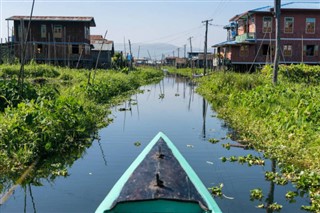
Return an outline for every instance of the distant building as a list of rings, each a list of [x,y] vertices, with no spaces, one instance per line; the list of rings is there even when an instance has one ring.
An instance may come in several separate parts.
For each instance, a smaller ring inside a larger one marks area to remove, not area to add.
[[[145,65],[148,64],[148,58],[135,58],[134,61],[135,65],[137,66],[141,65]]]
[[[255,67],[273,62],[275,50],[275,28],[274,7],[263,7],[244,12],[243,14],[236,15],[229,20],[230,24],[224,27],[227,31],[227,41],[212,46],[217,48],[217,53],[225,59],[221,61],[231,61],[232,65],[238,70],[248,70]],[[298,63],[315,64],[319,64],[320,60],[319,56],[320,34],[320,28],[318,24],[320,21],[320,14],[319,3],[303,2],[289,3],[281,5],[281,33],[280,31],[281,39],[280,48],[281,50],[280,63],[285,64],[294,64]]]
[[[176,58],[176,68],[186,68],[188,64],[187,58]]]
[[[114,42],[103,38],[102,35],[90,35],[90,43],[92,48],[91,51],[92,59],[95,67],[96,63],[98,68],[111,68],[111,58],[113,57],[114,53]]]
[[[177,57],[173,56],[169,56],[165,58],[165,64],[169,66],[176,66],[176,61]]]
[[[24,43],[23,41],[27,39],[26,50],[26,61],[34,60],[40,63],[52,63],[58,65],[80,66],[87,67],[91,67],[93,60],[91,55],[90,36],[90,27],[95,27],[96,25],[93,17],[76,17],[54,16],[33,16],[31,20],[30,30],[26,39],[29,19],[29,16],[13,16],[6,19],[8,21],[13,21],[14,25],[13,36],[11,40],[14,46],[14,53],[17,58],[20,58]]]
[[[188,52],[188,58],[190,62],[189,64],[191,65],[191,61],[193,62],[193,66],[199,68],[203,68],[204,66],[205,59],[204,56],[204,52]],[[211,69],[213,66],[214,54],[208,51],[206,59],[207,61],[207,68]]]

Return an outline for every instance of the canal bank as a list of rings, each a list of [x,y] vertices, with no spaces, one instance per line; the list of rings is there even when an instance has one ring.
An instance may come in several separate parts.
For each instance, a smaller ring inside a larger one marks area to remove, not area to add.
[[[265,203],[267,196],[260,201],[250,201],[250,189],[261,188],[267,195],[270,190],[270,182],[266,181],[264,175],[265,171],[271,170],[271,164],[267,159],[264,166],[251,166],[228,162],[223,163],[220,158],[224,157],[253,155],[263,157],[262,153],[238,148],[225,149],[222,144],[237,144],[228,137],[231,131],[222,119],[217,118],[217,113],[211,110],[206,100],[195,92],[195,88],[186,78],[166,77],[160,83],[141,87],[142,92],[131,96],[130,100],[120,105],[113,107],[111,112],[113,121],[109,126],[100,130],[94,143],[82,153],[80,158],[74,161],[68,161],[68,177],[58,177],[53,180],[43,177],[38,186],[31,185],[31,194],[29,188],[18,187],[13,196],[5,204],[0,207],[3,212],[23,212],[24,208],[29,212],[53,212],[93,212],[125,170],[154,136],[157,132],[162,131],[168,135],[202,180],[207,188],[223,184],[223,196],[215,199],[223,212],[265,212],[256,208],[259,203]],[[300,205],[306,205],[308,200],[298,198],[296,204],[289,204],[284,197],[287,190],[295,190],[289,185],[284,186],[276,186],[273,195],[275,201],[283,205],[283,212],[300,212]],[[218,143],[212,144],[208,140],[212,138],[219,139]]]

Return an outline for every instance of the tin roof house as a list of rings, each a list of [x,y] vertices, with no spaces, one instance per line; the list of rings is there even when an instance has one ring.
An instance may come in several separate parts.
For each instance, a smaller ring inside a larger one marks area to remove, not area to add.
[[[84,67],[88,67],[92,66],[92,61],[90,41],[90,28],[96,26],[95,21],[93,17],[78,17],[56,16],[32,16],[29,33],[27,33],[29,18],[29,16],[13,16],[6,19],[8,21],[13,21],[13,35],[11,41],[14,46],[14,53],[16,57],[20,58],[24,43],[23,41],[26,40],[26,61],[34,60],[40,63],[51,63],[57,65],[64,65]]]
[[[212,46],[217,49],[217,53],[225,59],[232,62],[235,69],[241,71],[247,71],[258,66],[272,63],[274,59],[275,47],[275,27],[274,8],[269,6],[247,11],[241,14],[236,15],[229,20],[229,24],[224,27],[227,31],[227,40],[221,43]],[[295,64],[299,63],[316,64],[320,63],[319,51],[320,39],[320,2],[292,2],[281,5],[281,19],[280,21],[281,29],[280,33],[281,37],[280,49],[281,49],[280,63],[285,64]]]

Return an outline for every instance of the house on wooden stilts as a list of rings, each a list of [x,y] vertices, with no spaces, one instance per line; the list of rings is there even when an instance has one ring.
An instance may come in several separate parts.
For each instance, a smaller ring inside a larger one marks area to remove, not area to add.
[[[230,23],[223,28],[227,30],[227,41],[213,45],[219,55],[226,59],[223,61],[231,61],[234,69],[238,71],[253,71],[257,67],[267,64],[273,63],[275,51],[275,27],[274,8],[270,6],[250,10],[235,16],[230,19]],[[320,38],[320,3],[314,2],[294,2],[281,5],[281,22],[280,20],[281,29],[280,33],[281,37],[280,47],[281,51],[280,60],[280,64],[297,64],[301,63],[310,64],[320,64],[319,52]]]
[[[27,34],[28,25],[30,17],[28,16],[13,16],[6,19],[8,21],[13,21],[13,35],[11,41],[14,47],[14,56],[21,59],[21,52],[23,48],[24,42],[26,39],[26,51],[25,58],[27,62],[33,60],[39,63],[47,63],[57,65],[75,67],[92,67],[93,60],[91,55],[90,36],[90,28],[96,26],[95,21],[93,17],[80,17],[58,16],[32,16],[30,28],[29,32]]]

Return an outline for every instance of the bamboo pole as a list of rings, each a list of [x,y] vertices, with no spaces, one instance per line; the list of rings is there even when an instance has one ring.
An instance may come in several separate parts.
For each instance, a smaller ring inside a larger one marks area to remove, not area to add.
[[[275,11],[276,25],[275,38],[276,36],[275,54],[274,64],[273,71],[273,84],[276,84],[278,80],[278,72],[280,49],[280,22],[281,4],[281,0],[275,0]]]

